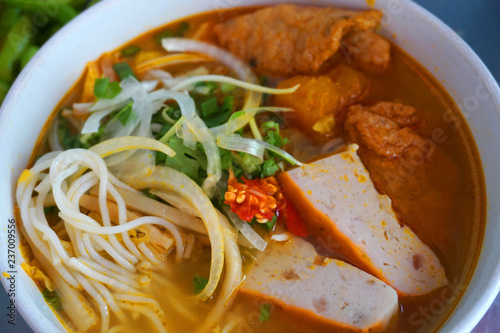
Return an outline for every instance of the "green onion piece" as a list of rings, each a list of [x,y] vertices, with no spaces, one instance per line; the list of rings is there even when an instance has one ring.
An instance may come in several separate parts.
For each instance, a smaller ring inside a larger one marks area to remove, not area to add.
[[[234,100],[233,96],[225,96],[223,100],[222,109],[221,107],[221,112],[231,112],[233,108],[234,104]]]
[[[182,116],[163,136],[157,141],[167,144],[170,138],[174,136],[176,133],[176,132],[184,122],[186,118],[185,116]]]
[[[132,69],[128,63],[126,62],[122,62],[118,63],[115,63],[113,66],[114,69],[119,78],[122,80],[128,77],[128,76],[132,76],[133,78],[137,79]]]
[[[273,159],[275,158],[270,158],[266,160],[265,160],[263,164],[262,165],[262,172],[261,177],[263,178],[267,177],[272,176],[280,170],[280,169],[275,160]]]
[[[59,210],[57,206],[46,206],[48,207],[44,207],[44,213],[45,215],[52,214],[56,214],[60,211]]]
[[[261,305],[260,310],[259,321],[262,322],[268,321],[270,319],[271,311],[271,304],[267,303]]]
[[[7,35],[3,47],[0,52],[0,80],[8,82],[12,82],[15,76],[14,70],[14,66],[17,60],[19,60],[22,54],[29,43],[32,36],[31,30],[27,29],[30,23],[28,17],[24,16],[12,26]]]
[[[231,151],[225,149],[219,148],[220,155],[221,159],[221,169],[226,171],[230,169],[232,166],[232,155]]]
[[[62,305],[56,292],[54,291],[49,291],[48,289],[44,289],[42,292],[43,295],[47,303],[55,309],[55,310],[60,311],[61,311],[62,307]]]
[[[193,284],[194,292],[195,294],[199,294],[205,288],[208,283],[208,279],[204,277],[198,276],[194,276],[193,279]]]
[[[288,138],[285,137],[285,138],[280,135],[280,129],[279,124],[273,121],[269,121],[262,124],[261,127],[266,135],[264,139],[264,141],[279,148],[281,148],[289,142]]]
[[[167,30],[154,36],[154,39],[160,44],[161,44],[161,40],[165,38],[178,37],[183,37],[185,33],[189,28],[189,23],[187,22],[181,22],[177,28],[178,29],[172,30]]]
[[[201,103],[201,108],[203,117],[209,117],[214,115],[218,113],[219,110],[216,97],[212,97],[205,101],[206,102]]]
[[[272,219],[269,221],[265,223],[259,223],[260,227],[261,226],[268,231],[272,231],[275,225],[277,220],[277,216],[275,214]]]
[[[99,78],[95,80],[94,89],[94,94],[97,99],[111,99],[115,97],[121,92],[121,88],[118,82],[109,82],[109,78]]]
[[[136,45],[133,45],[121,50],[121,54],[125,57],[132,57],[136,55],[141,49],[140,47]]]
[[[59,123],[57,131],[60,142],[64,150],[75,148],[89,148],[79,140],[76,133],[74,133],[68,120],[64,117],[59,117]]]
[[[166,123],[168,124],[164,124],[160,130],[156,135],[155,138],[158,140],[162,138],[173,126],[172,124]]]
[[[47,13],[49,17],[61,23],[68,23],[72,19],[78,15],[78,13],[75,9],[68,5],[61,2],[57,2],[36,0],[2,0],[2,2],[10,4],[19,8],[26,11],[34,13]]]
[[[125,126],[130,115],[132,111],[132,107],[133,103],[130,103],[121,110],[119,112],[117,115],[117,119]]]
[[[33,45],[29,45],[24,51],[21,56],[21,68],[24,68],[34,55],[38,52],[39,48],[38,47]]]

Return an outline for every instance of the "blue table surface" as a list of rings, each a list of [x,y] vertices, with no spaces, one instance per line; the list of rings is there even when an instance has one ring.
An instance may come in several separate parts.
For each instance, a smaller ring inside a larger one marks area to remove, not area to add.
[[[443,21],[461,36],[481,58],[498,82],[500,82],[500,0],[477,0],[473,1],[467,0],[414,0],[419,4],[428,10]],[[473,331],[475,333],[496,333],[500,332],[500,297],[497,297],[493,305],[482,320]],[[8,324],[6,316],[0,317],[0,332],[27,333],[32,331],[24,321],[20,315],[17,315],[15,326]],[[1,313],[5,313],[9,300],[3,288],[0,288],[0,309],[4,309]]]

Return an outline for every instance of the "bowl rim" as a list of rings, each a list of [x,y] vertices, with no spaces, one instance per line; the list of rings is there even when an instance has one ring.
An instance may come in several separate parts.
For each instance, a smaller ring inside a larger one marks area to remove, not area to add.
[[[410,0],[397,0],[409,9],[413,15],[433,26],[436,31],[446,36],[446,42],[463,55],[469,65],[481,78],[485,86],[492,94],[496,107],[495,111],[500,115],[500,86],[482,60],[464,40],[454,31],[437,17],[422,6]],[[119,1],[119,0],[102,1],[87,9],[72,20],[56,33],[44,44],[18,76],[11,87],[0,108],[0,125],[4,121],[7,115],[13,111],[12,105],[20,93],[24,84],[30,77],[34,69],[41,64],[46,55],[51,48],[65,39],[67,35],[71,35],[73,29],[92,16]],[[481,319],[492,304],[500,290],[500,261],[494,269],[493,275],[483,287],[484,290],[476,300],[474,306],[468,310],[466,314],[450,323],[450,319],[455,310],[447,318],[440,328],[449,331],[456,329],[466,332],[471,331]],[[31,329],[36,330],[38,323],[33,315],[25,311],[22,299],[17,309]],[[256,1],[254,5],[269,5],[282,3],[280,1]],[[336,0],[327,0],[313,5],[323,5]],[[6,280],[2,279],[3,287],[7,289]],[[477,262],[473,274],[469,282],[475,277]],[[230,1],[226,2],[227,8],[231,5]],[[481,246],[481,253],[485,250]],[[463,301],[459,300],[456,306]],[[375,3],[375,10],[378,4]],[[300,1],[305,4],[305,0]]]

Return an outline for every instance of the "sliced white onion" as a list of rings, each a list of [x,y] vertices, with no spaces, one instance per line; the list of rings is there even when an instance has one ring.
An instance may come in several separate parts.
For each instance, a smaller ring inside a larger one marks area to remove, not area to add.
[[[125,93],[130,96],[133,102],[131,113],[125,124],[114,133],[109,136],[114,137],[126,136],[131,135],[140,122],[144,121],[143,116],[148,113],[152,113],[150,103],[147,97],[147,92],[137,80],[130,76],[121,81],[120,85]],[[151,118],[151,114],[148,118],[150,123]],[[136,136],[148,136],[139,134]],[[147,125],[149,128],[149,122]]]
[[[76,112],[83,113],[90,111],[88,110],[95,104],[92,102],[88,102],[90,103],[75,103],[73,104],[73,108]]]
[[[101,99],[94,104],[88,111],[92,112],[99,111],[111,108],[116,109],[122,108],[128,104],[131,100],[131,99],[127,92],[121,91],[118,95],[111,99]],[[146,91],[149,92],[153,91],[158,83],[159,82],[154,80],[145,81],[141,82],[141,83]]]
[[[192,88],[192,84],[199,82],[219,82],[228,83],[239,87],[247,90],[264,93],[273,94],[287,94],[295,92],[299,88],[300,84],[295,85],[294,87],[283,89],[279,89],[271,88],[238,80],[227,76],[217,75],[200,75],[187,78],[177,84],[170,89],[175,90],[179,90]]]
[[[271,236],[271,239],[275,241],[281,242],[285,242],[290,240],[289,235],[286,233],[283,233],[279,234],[275,234]]]
[[[247,153],[256,157],[263,161],[264,153],[266,149],[278,155],[285,160],[290,163],[296,165],[302,166],[303,164],[297,160],[291,155],[285,151],[275,146],[261,140],[242,137],[238,135],[232,135],[228,136],[222,135],[217,135],[217,145],[224,149],[241,152]]]
[[[238,135],[232,135],[228,136],[222,135],[217,135],[217,145],[221,148],[232,151],[236,151],[246,153],[256,157],[259,159],[259,164],[263,162],[264,157],[265,147],[256,140],[244,138]]]
[[[194,100],[186,94],[173,91],[166,91],[165,96],[169,99],[175,99],[179,106],[182,114],[186,119],[182,126],[183,139],[186,146],[195,146],[194,138],[203,145],[207,158],[207,177],[202,186],[205,193],[210,197],[212,197],[215,191],[215,186],[220,179],[222,174],[221,165],[220,153],[216,143],[215,138],[201,118],[197,115]]]
[[[231,222],[234,226],[246,239],[252,246],[260,251],[264,251],[268,243],[256,232],[253,229],[248,223],[240,219],[237,214],[231,211],[229,207],[223,205],[223,209],[226,214]]]
[[[81,134],[85,134],[94,133],[98,131],[100,126],[100,121],[114,111],[114,109],[105,109],[107,110],[103,110],[94,112],[87,118],[81,131]]]
[[[220,135],[229,135],[237,131],[247,125],[254,116],[259,113],[264,111],[273,112],[289,112],[294,110],[290,108],[278,107],[262,107],[258,108],[239,111],[233,114],[227,123],[211,128],[210,130],[214,136]]]
[[[210,200],[203,192],[197,184],[186,175],[171,168],[156,166],[154,172],[148,177],[133,177],[123,180],[138,189],[151,188],[156,188],[160,190],[173,191],[180,195],[192,206],[197,209],[205,225],[210,240],[211,248],[211,260],[210,275],[206,288],[197,296],[206,301],[214,292],[220,280],[224,263],[224,245],[223,232],[218,217],[217,212]]]
[[[165,87],[169,88],[174,85],[179,81],[175,79],[174,79],[172,75],[169,73],[163,70],[155,69],[156,70],[151,70],[147,73],[151,76],[158,79],[162,82]]]

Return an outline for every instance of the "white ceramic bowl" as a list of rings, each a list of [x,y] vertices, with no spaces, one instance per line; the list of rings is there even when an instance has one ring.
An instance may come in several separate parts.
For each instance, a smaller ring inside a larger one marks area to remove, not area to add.
[[[274,3],[271,1],[231,0],[200,1],[196,0],[158,1],[154,0],[108,0],[100,3],[79,16],[47,42],[23,71],[10,91],[1,109],[0,122],[0,137],[2,162],[0,166],[0,207],[2,227],[0,231],[0,272],[11,271],[7,265],[7,220],[14,218],[13,207],[14,203],[13,196],[17,177],[26,166],[44,123],[55,107],[82,72],[87,62],[95,59],[104,52],[112,50],[144,32],[173,20],[201,12],[228,7]],[[463,113],[472,131],[479,149],[486,179],[488,204],[486,232],[480,257],[473,277],[457,307],[442,328],[442,332],[468,332],[475,326],[493,301],[500,288],[500,247],[496,244],[500,236],[500,177],[497,173],[500,163],[498,148],[500,141],[500,91],[498,85],[479,58],[453,31],[432,15],[414,3],[402,0],[376,0],[375,8],[383,10],[385,14],[382,33],[409,53],[436,77],[462,108]],[[52,333],[64,330],[47,305],[35,285],[16,263],[16,307],[34,331]],[[368,7],[366,0],[315,0],[314,4],[328,4],[343,7],[363,9]],[[304,0],[288,0],[295,3],[308,3]],[[4,286],[8,290],[8,280],[2,279]]]

